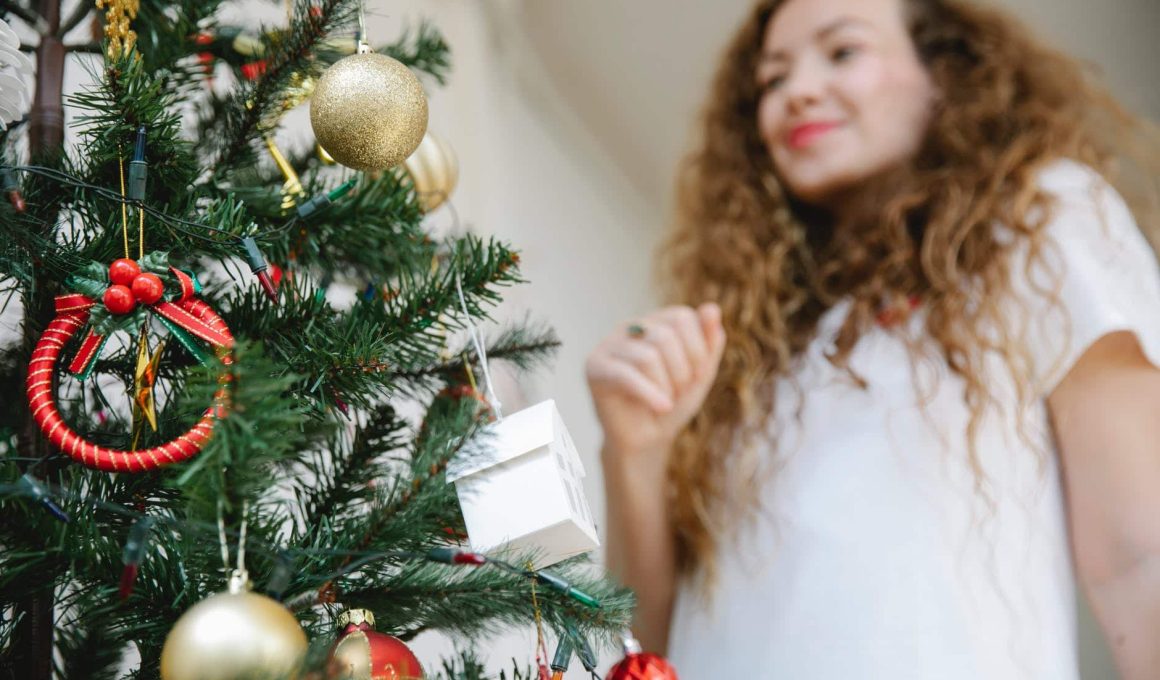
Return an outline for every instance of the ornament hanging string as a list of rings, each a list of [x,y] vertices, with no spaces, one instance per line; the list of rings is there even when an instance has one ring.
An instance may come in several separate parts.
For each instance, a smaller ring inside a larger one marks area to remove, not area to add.
[[[367,43],[367,38],[365,12],[365,4],[363,0],[359,0],[357,17],[358,23],[358,33],[356,37],[356,50],[361,51],[361,46]]]
[[[127,259],[131,257],[129,243],[127,210],[128,200],[126,194],[126,187],[123,156],[119,155],[118,158],[122,220],[122,226],[125,255]],[[139,206],[137,211],[139,218],[139,259],[144,258],[144,211],[143,206]]]
[[[144,238],[145,240],[144,223],[145,213],[143,209],[138,209],[139,223],[139,259],[144,259]]]
[[[536,580],[534,578],[531,583],[531,592],[534,617],[536,628],[537,639],[536,648],[536,658],[539,669],[544,669],[548,655],[544,633],[542,615],[537,596]],[[532,571],[532,565],[529,561],[526,566],[527,571]]]
[[[490,372],[485,343],[483,341],[482,334],[471,318],[462,286],[462,279],[460,271],[456,267],[456,288],[458,298],[469,336],[479,358],[483,375],[487,401],[493,410],[497,421],[503,422],[502,405],[495,392]],[[458,212],[450,200],[446,204],[451,214],[453,223],[452,228],[452,233],[458,233],[461,227]],[[473,391],[476,389],[474,375],[471,370],[470,365],[465,358],[464,362]],[[437,265],[437,260],[432,260],[432,272]]]
[[[130,256],[130,251],[128,231],[127,203],[126,198],[126,188],[123,158],[119,153],[118,160],[120,183],[121,210],[122,216],[122,226],[124,246],[124,257],[128,259]]]
[[[228,543],[223,513],[223,508],[224,504],[219,500],[217,507],[217,524],[219,541],[223,563],[223,569],[227,575],[230,571]]]
[[[482,335],[470,316],[462,286],[461,275],[457,269],[455,277],[457,294],[467,327],[467,331],[478,356],[483,374],[486,397],[495,414],[497,421],[503,422],[502,410],[502,405],[495,393],[493,381],[490,373],[485,344],[482,339]]]
[[[242,508],[242,517],[239,535],[238,548],[237,570],[242,573],[245,573],[245,554],[246,538],[248,522],[248,501],[244,501]]]
[[[245,563],[245,550],[248,515],[248,501],[243,501],[242,518],[239,533],[237,552],[237,560],[236,573],[243,575],[246,574]],[[224,570],[228,578],[231,572],[228,543],[223,511],[224,505],[219,499],[217,522],[219,540]]]
[[[478,387],[474,372],[471,366],[470,361],[466,352],[464,352],[462,358],[467,376],[468,380],[469,386],[473,393],[478,393]]]

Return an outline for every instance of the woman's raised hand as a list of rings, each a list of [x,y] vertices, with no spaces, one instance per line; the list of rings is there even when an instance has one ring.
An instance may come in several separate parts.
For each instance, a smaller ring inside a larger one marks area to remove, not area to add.
[[[720,307],[709,302],[697,308],[678,306],[662,308],[619,328],[603,340],[590,354],[586,363],[587,381],[604,434],[605,453],[620,456],[646,455],[648,451],[667,454],[680,431],[700,409],[716,377],[725,344]]]

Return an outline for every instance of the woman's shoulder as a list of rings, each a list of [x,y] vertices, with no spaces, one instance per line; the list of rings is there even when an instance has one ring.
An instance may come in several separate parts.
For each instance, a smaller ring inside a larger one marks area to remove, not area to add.
[[[1129,241],[1133,247],[1148,247],[1134,216],[1123,197],[1102,173],[1091,166],[1076,160],[1064,158],[1053,161],[1042,168],[1036,176],[1037,188],[1049,197],[1050,202],[1047,229],[1049,236],[1070,240],[1088,241],[1095,238],[1100,248],[1110,245],[1126,246]]]
[[[1103,175],[1091,166],[1072,160],[1056,160],[1038,173],[1038,188],[1051,199],[1037,256],[1028,258],[1029,239],[1021,241],[1010,260],[1012,292],[1021,304],[1018,310],[1023,339],[1032,350],[1037,386],[1042,388],[1041,394],[1049,393],[1086,348],[1099,337],[1114,330],[1133,330],[1141,339],[1141,343],[1160,354],[1160,274],[1156,256],[1123,198]]]
[[[1071,158],[1059,158],[1048,163],[1039,170],[1036,176],[1036,184],[1040,190],[1053,194],[1067,195],[1078,192],[1107,189],[1114,191],[1102,174],[1090,165]]]

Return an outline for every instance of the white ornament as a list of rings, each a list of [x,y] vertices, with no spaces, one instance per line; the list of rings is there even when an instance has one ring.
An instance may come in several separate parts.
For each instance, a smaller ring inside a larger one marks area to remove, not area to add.
[[[585,472],[579,456],[553,400],[547,400],[509,416],[489,426],[484,434],[490,454],[453,462],[448,471],[448,481],[455,483],[472,550],[481,553],[508,552],[525,553],[534,552],[533,568],[540,569],[596,548],[599,543],[582,483]]]
[[[29,91],[21,76],[31,76],[33,68],[31,60],[20,51],[20,40],[12,29],[4,21],[0,19],[0,130],[5,130],[9,124],[22,118],[30,102]]]

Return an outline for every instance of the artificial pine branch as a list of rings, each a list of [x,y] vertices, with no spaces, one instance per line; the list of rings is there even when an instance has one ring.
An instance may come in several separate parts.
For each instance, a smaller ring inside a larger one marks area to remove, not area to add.
[[[554,356],[560,345],[560,341],[553,330],[547,328],[539,329],[532,327],[529,321],[506,328],[494,339],[485,341],[485,350],[489,361],[501,361],[513,366],[522,373],[530,372],[548,363]],[[433,392],[444,385],[459,382],[466,379],[468,366],[479,367],[480,359],[472,343],[466,341],[458,350],[449,352],[450,359],[437,361],[417,368],[392,370],[389,366],[373,367],[377,370],[390,370],[393,379],[401,391],[409,396],[419,396]]]
[[[297,490],[298,505],[303,511],[299,529],[304,533],[321,524],[326,518],[340,517],[354,510],[348,506],[363,501],[366,488],[387,470],[386,466],[375,463],[375,459],[404,447],[407,423],[389,406],[385,406],[370,415],[366,424],[358,427],[349,445],[329,449],[330,455],[316,451],[306,466],[307,478],[312,481]]]
[[[391,612],[390,630],[405,640],[429,629],[445,630],[469,638],[490,635],[508,627],[525,625],[534,620],[533,587],[543,617],[550,628],[565,630],[565,621],[573,622],[582,635],[589,636],[598,631],[625,628],[629,625],[627,612],[633,597],[625,590],[614,587],[576,565],[558,565],[551,570],[599,599],[603,606],[599,610],[585,607],[543,587],[536,587],[530,579],[499,570],[484,568],[450,570],[440,565],[408,564],[401,566],[384,566],[368,579],[369,587],[361,590],[346,589],[340,596],[345,605]],[[601,636],[599,646],[607,646],[610,641]]]
[[[295,3],[294,18],[288,31],[276,43],[263,36],[266,43],[265,59],[267,68],[252,84],[243,84],[231,98],[225,111],[227,115],[221,137],[220,152],[212,165],[216,177],[220,177],[252,158],[252,145],[264,135],[270,132],[277,121],[275,114],[279,113],[290,94],[288,88],[291,78],[296,76],[317,75],[318,65],[314,63],[313,56],[320,43],[337,28],[349,22],[356,7],[354,0],[320,0],[317,4],[301,1]]]
[[[413,35],[409,29],[394,43],[381,48],[381,52],[396,59],[412,68],[429,75],[441,85],[445,84],[451,67],[450,51],[441,34],[428,22],[422,22]]]

